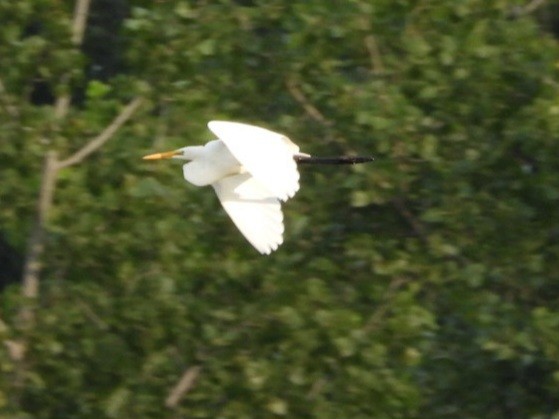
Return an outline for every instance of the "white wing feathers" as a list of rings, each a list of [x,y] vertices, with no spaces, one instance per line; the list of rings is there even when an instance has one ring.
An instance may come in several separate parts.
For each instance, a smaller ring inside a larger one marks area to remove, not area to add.
[[[229,150],[245,169],[250,173],[267,189],[276,197],[284,201],[293,196],[299,188],[299,174],[293,156],[299,153],[299,147],[284,136],[266,129],[240,123],[221,121],[212,121],[208,123],[209,129],[226,145]]]
[[[276,249],[283,241],[283,216],[279,200],[265,187],[249,173],[242,174],[226,177],[214,183],[213,186],[222,205],[235,224],[248,241],[262,254],[269,254]]]

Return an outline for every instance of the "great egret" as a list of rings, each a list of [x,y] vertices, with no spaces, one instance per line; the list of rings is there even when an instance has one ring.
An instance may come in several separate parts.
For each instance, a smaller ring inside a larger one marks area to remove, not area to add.
[[[183,173],[186,180],[197,186],[212,185],[224,209],[247,240],[262,254],[271,254],[283,241],[284,227],[280,201],[285,201],[294,196],[299,188],[299,174],[296,163],[354,164],[372,161],[372,157],[346,157],[318,158],[299,152],[299,147],[284,135],[259,127],[241,123],[222,121],[210,121],[207,126],[219,139],[209,141],[205,146],[190,146],[172,151],[147,155],[143,159],[150,160],[173,158],[190,161],[183,166]]]

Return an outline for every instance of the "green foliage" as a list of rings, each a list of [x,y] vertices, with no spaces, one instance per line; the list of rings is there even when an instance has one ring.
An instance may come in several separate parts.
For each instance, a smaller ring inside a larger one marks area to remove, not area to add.
[[[559,416],[559,314],[557,276],[559,261],[557,214],[559,195],[559,49],[556,40],[545,33],[520,1],[285,1],[153,2],[134,0],[120,30],[108,35],[95,19],[87,29],[89,46],[99,32],[114,39],[120,65],[113,75],[96,78],[90,69],[101,64],[76,50],[70,42],[71,6],[40,0],[0,3],[0,176],[0,231],[22,254],[36,205],[43,155],[52,149],[67,157],[104,129],[130,97],[141,94],[148,104],[101,149],[76,166],[61,170],[49,221],[40,297],[36,303],[36,324],[27,330],[18,322],[21,302],[16,284],[2,292],[0,334],[0,417],[161,418],[250,418],[273,417],[318,418],[543,418]],[[285,133],[311,154],[375,154],[374,164],[352,168],[301,168],[302,191],[285,206],[286,242],[269,258],[255,254],[222,211],[212,191],[184,185],[179,165],[142,162],[142,154],[207,141],[206,120],[222,118],[257,123]],[[165,407],[165,400],[184,372],[193,366],[202,367],[196,381],[175,407]],[[61,122],[54,115],[54,98],[69,90],[74,94],[72,109]],[[13,342],[28,342],[23,363],[13,357]]]

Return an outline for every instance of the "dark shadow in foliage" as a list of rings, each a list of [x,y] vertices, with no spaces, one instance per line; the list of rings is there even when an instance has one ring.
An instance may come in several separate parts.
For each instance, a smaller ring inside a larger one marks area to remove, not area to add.
[[[72,103],[80,106],[85,99],[85,92],[88,80],[99,80],[106,81],[117,74],[123,72],[122,55],[122,38],[119,32],[124,20],[129,14],[129,6],[127,0],[97,0],[92,2],[86,31],[82,47],[82,52],[87,58],[85,73],[86,77],[84,84],[74,89],[72,93]],[[38,79],[34,82],[31,94],[31,102],[36,105],[52,105],[56,101],[51,86],[44,80]],[[25,31],[25,37],[41,34],[42,30],[40,22],[32,22]]]
[[[0,291],[10,284],[17,283],[20,279],[22,274],[23,256],[12,247],[7,241],[4,236],[0,233]]]
[[[129,14],[129,4],[124,0],[98,0],[93,2],[92,1],[88,22],[87,30],[84,38],[82,50],[89,60],[86,72],[88,80],[100,80],[105,81],[109,79],[122,71],[122,60],[123,54],[122,49],[123,39],[120,35],[120,31],[123,21]]]

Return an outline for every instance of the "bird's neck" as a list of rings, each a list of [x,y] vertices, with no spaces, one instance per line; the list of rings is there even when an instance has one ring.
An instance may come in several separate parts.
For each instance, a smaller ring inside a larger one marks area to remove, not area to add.
[[[203,152],[203,146],[187,146],[189,147],[184,147],[182,150],[182,155],[175,157],[184,160],[190,160],[188,161],[194,160],[201,157],[201,156]]]

